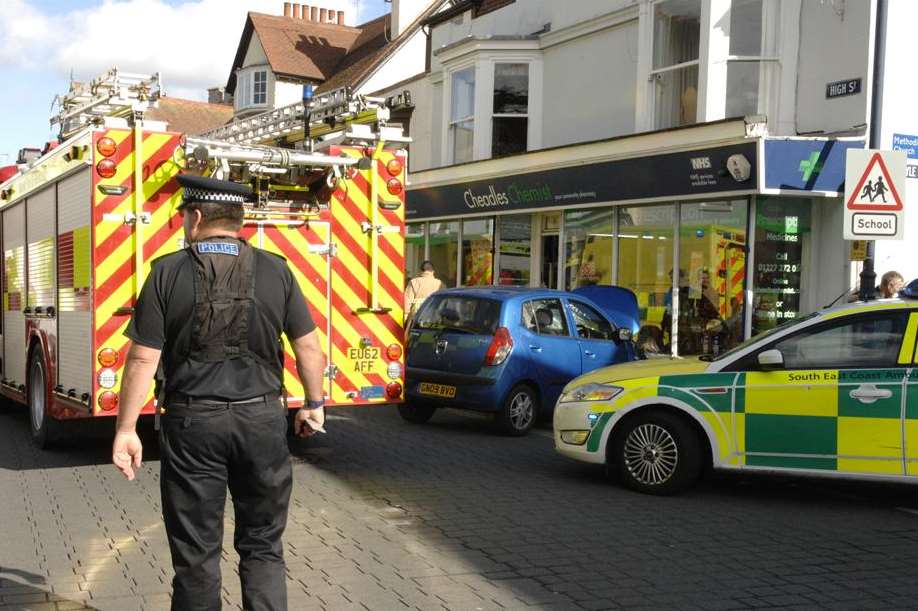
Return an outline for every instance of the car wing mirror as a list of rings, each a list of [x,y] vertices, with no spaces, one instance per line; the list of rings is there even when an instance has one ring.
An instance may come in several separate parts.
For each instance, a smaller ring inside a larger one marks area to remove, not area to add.
[[[784,361],[782,353],[776,349],[772,349],[761,352],[757,356],[757,364],[764,370],[784,369]]]
[[[623,342],[627,342],[632,340],[632,333],[631,329],[625,328],[623,327],[618,329],[617,336],[619,341]]]

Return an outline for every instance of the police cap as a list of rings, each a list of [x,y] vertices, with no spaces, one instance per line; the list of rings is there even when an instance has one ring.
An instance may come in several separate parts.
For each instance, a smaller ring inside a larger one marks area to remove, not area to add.
[[[181,174],[176,177],[180,186],[184,189],[183,200],[179,208],[180,209],[189,204],[196,203],[214,203],[237,204],[241,205],[245,203],[254,201],[254,192],[249,186],[228,181],[188,174]]]

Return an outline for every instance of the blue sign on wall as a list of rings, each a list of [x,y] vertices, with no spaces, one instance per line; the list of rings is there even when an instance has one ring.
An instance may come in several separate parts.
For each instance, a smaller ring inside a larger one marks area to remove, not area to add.
[[[911,135],[894,133],[892,137],[892,149],[906,151],[908,159],[918,159],[918,135]]]
[[[864,141],[812,140],[799,140],[767,139],[765,143],[765,188],[770,189],[795,190],[803,192],[810,191],[821,191],[844,192],[846,153],[851,148],[864,149]]]

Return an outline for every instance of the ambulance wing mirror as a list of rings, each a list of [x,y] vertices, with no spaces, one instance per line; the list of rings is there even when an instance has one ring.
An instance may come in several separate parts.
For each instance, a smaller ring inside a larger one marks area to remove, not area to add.
[[[769,349],[758,354],[757,359],[758,365],[764,370],[769,370],[784,369],[784,361],[782,353],[776,349]]]

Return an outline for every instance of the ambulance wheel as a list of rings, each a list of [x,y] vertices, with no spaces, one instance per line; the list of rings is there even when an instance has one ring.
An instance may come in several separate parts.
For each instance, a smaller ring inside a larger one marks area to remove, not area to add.
[[[496,416],[496,424],[501,432],[510,436],[524,436],[532,429],[538,416],[538,399],[531,387],[524,384],[518,384],[509,392]]]
[[[403,420],[415,424],[423,424],[429,421],[433,415],[436,408],[429,405],[420,404],[412,400],[408,399],[403,403],[398,405],[398,411]]]
[[[31,437],[34,444],[41,449],[45,449],[51,446],[56,440],[58,422],[49,415],[47,408],[47,374],[41,349],[36,349],[33,353],[29,367],[28,389],[27,398],[30,416]]]
[[[650,410],[637,414],[623,423],[623,427],[613,438],[609,459],[613,461],[621,482],[627,487],[638,492],[657,495],[671,495],[680,493],[693,486],[700,476],[702,463],[702,452],[697,434],[684,418],[666,411],[658,410]]]

